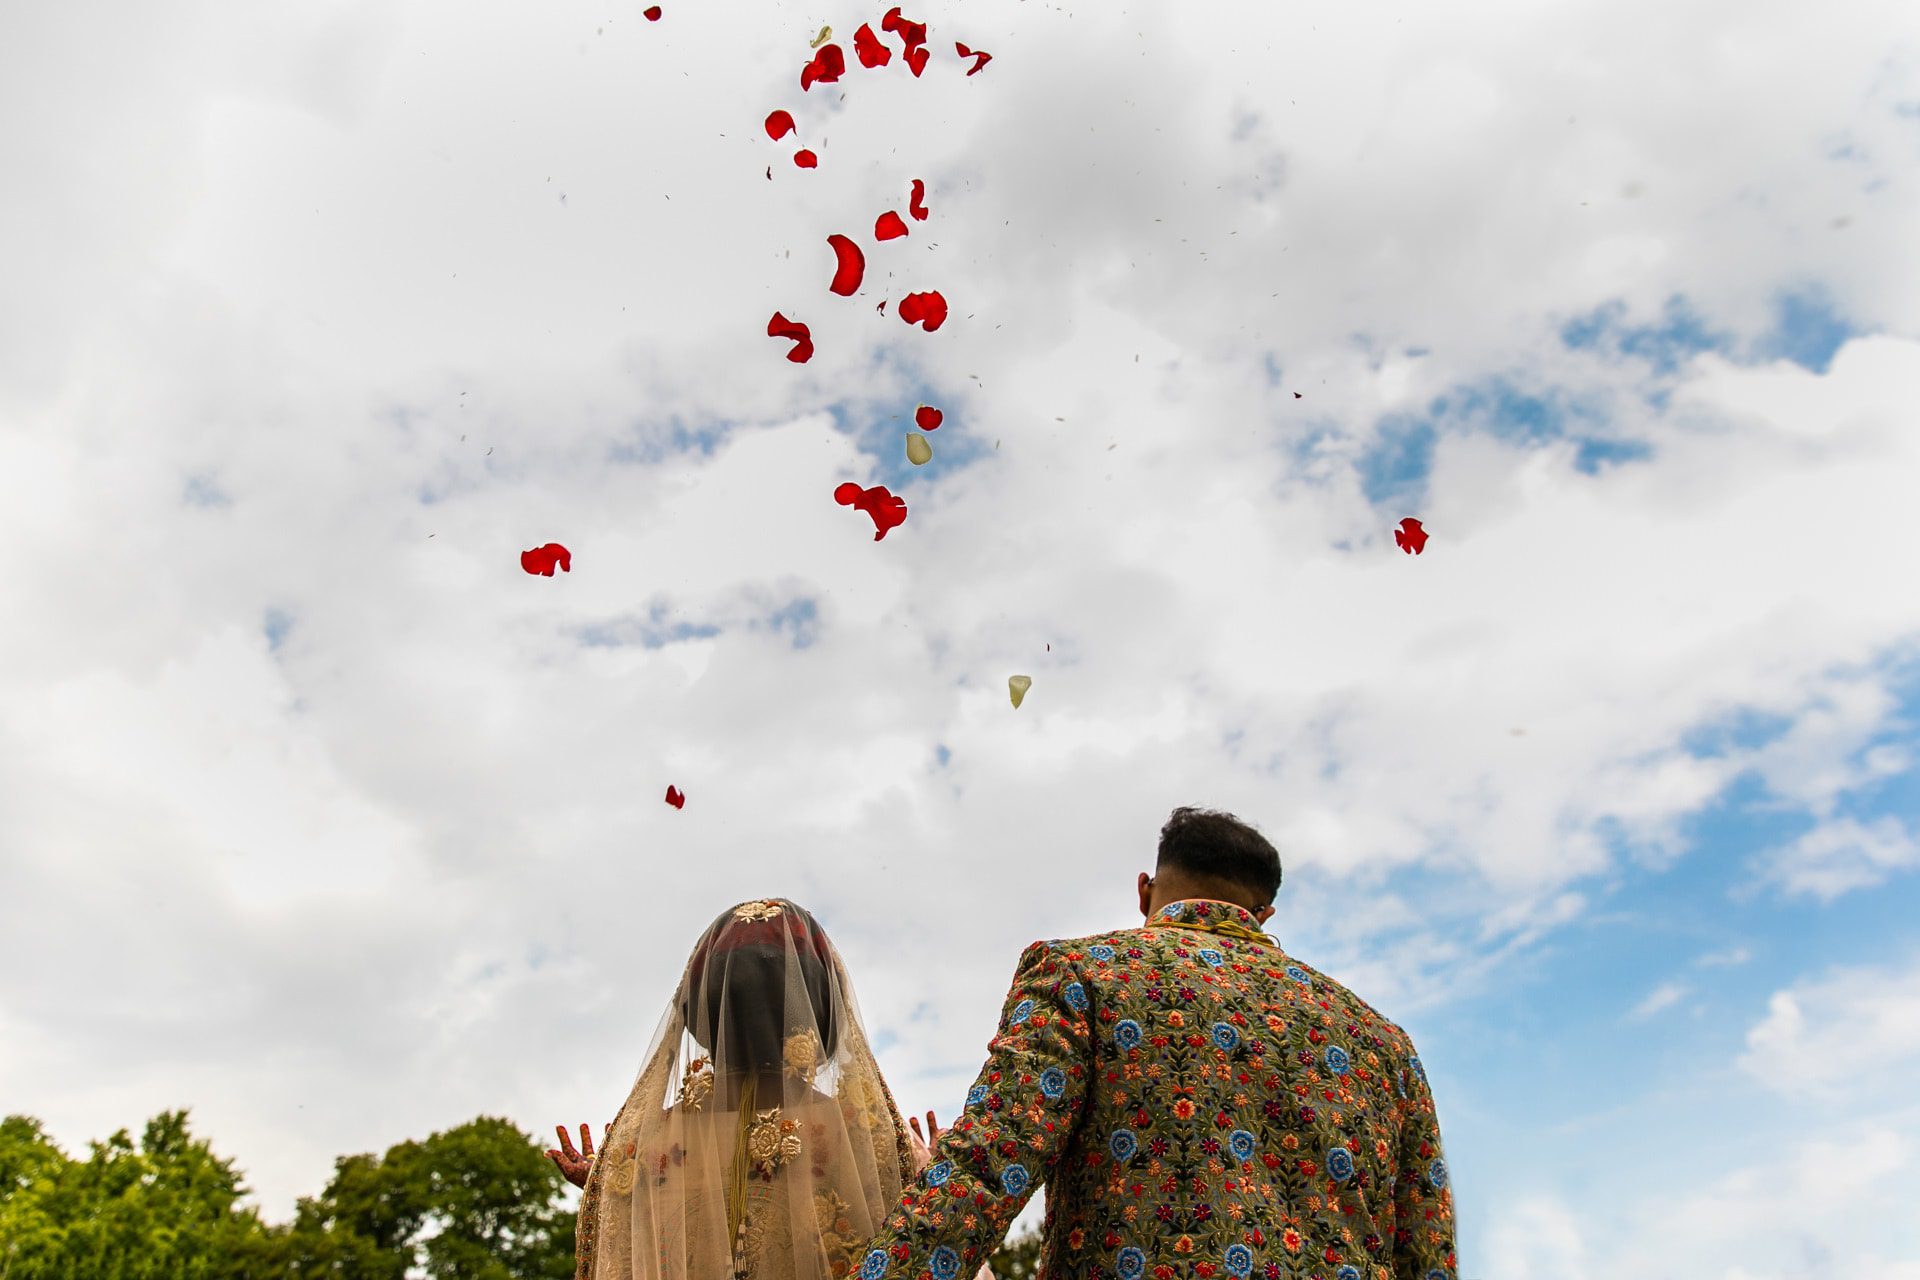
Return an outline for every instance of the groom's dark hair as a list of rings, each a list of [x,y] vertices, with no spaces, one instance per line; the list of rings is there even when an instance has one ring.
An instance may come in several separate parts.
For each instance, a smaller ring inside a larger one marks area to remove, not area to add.
[[[1161,831],[1158,852],[1158,869],[1175,869],[1205,885],[1238,887],[1253,895],[1257,906],[1271,903],[1282,881],[1282,865],[1276,848],[1254,828],[1227,813],[1184,806],[1174,810]]]

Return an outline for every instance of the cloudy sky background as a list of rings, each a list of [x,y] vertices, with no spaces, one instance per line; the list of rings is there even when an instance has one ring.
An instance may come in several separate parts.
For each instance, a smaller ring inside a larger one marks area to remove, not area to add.
[[[0,603],[0,1109],[40,1116],[69,1150],[176,1105],[246,1170],[271,1220],[325,1184],[333,1158],[495,1113],[537,1134],[617,1109],[693,938],[729,902],[785,893],[829,923],[903,1105],[953,1112],[973,1074],[1021,946],[1133,922],[1131,883],[1175,804],[1222,806],[1260,825],[1286,860],[1275,933],[1408,1028],[1431,1071],[1457,1190],[1465,1278],[1920,1276],[1920,1107],[1900,1084],[1920,1065],[1920,590],[1910,502],[1920,487],[1920,11],[1898,0],[1151,6],[922,3],[935,58],[922,79],[851,59],[852,28],[885,10],[672,2],[653,24],[631,3],[67,3],[8,5],[0,29],[0,525],[13,552]],[[893,486],[911,513],[885,540],[830,495],[842,480]],[[799,93],[808,40],[827,22],[851,55],[843,83]],[[876,247],[871,223],[924,177],[931,219]],[[833,231],[869,250],[862,295],[828,294]],[[946,409],[927,467],[906,464],[902,432],[920,400]],[[819,354],[801,367],[763,330],[774,309],[811,323]],[[937,287],[954,311],[936,334],[906,327],[892,304]],[[759,124],[781,105],[822,160],[809,174]],[[527,576],[518,553],[553,540],[572,549],[571,574]],[[1432,534],[1417,558],[1392,542],[1406,515]],[[995,55],[968,78],[955,39]]]

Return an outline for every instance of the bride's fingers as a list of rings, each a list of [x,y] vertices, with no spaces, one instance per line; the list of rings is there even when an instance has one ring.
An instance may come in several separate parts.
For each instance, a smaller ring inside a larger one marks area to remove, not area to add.
[[[590,1133],[590,1125],[582,1121],[580,1128],[582,1144],[582,1154],[591,1157],[594,1153],[594,1147]]]
[[[557,1125],[556,1129],[562,1149],[570,1159],[577,1155],[571,1141],[570,1137],[564,1125]]]
[[[908,1119],[909,1126],[916,1138],[925,1141],[925,1136],[921,1128],[919,1120],[917,1116],[910,1116]]]
[[[938,1135],[939,1129],[934,1111],[930,1109],[927,1114],[929,1141],[930,1143],[933,1136]]]

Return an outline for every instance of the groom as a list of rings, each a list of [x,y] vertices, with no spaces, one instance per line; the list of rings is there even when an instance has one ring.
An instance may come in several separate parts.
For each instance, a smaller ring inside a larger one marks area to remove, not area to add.
[[[1407,1034],[1335,981],[1290,958],[1261,931],[1282,876],[1278,853],[1260,833],[1226,814],[1181,807],[1162,829],[1155,875],[1137,881],[1145,925],[1081,939],[1031,944],[1023,953],[987,1060],[958,1117],[854,1273],[862,1280],[957,1280],[987,1261],[1036,1187],[1048,1182],[1041,1272],[1047,1280],[1305,1280],[1456,1280],[1452,1201],[1427,1077]]]

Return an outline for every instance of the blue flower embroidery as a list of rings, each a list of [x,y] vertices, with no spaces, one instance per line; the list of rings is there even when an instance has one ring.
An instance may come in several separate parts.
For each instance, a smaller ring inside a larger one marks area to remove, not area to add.
[[[1220,952],[1210,949],[1202,949],[1197,954],[1201,960],[1212,967],[1218,967],[1225,963],[1224,957]]]
[[[958,1254],[951,1248],[945,1245],[934,1248],[929,1257],[929,1267],[936,1280],[953,1280],[960,1270],[960,1260]]]
[[[1237,1047],[1239,1040],[1239,1035],[1236,1029],[1228,1023],[1223,1022],[1212,1025],[1212,1038],[1215,1045],[1221,1049],[1230,1051]]]
[[[971,1107],[978,1106],[986,1100],[989,1091],[985,1085],[975,1085],[969,1091],[966,1097],[966,1106]]]
[[[1253,1255],[1251,1249],[1244,1244],[1237,1243],[1226,1248],[1223,1258],[1225,1268],[1232,1276],[1244,1278],[1250,1274],[1253,1263]]]
[[[1109,1142],[1110,1151],[1117,1161],[1128,1161],[1137,1150],[1137,1141],[1134,1133],[1126,1129],[1118,1129],[1111,1134]]]
[[[1125,1280],[1136,1280],[1144,1274],[1146,1262],[1144,1252],[1136,1247],[1128,1247],[1121,1250],[1116,1257],[1116,1264],[1119,1275]]]
[[[1130,1050],[1138,1047],[1143,1041],[1143,1033],[1139,1023],[1129,1019],[1120,1021],[1116,1026],[1114,1032],[1114,1039],[1117,1046],[1124,1050]]]
[[[1256,1138],[1249,1130],[1234,1130],[1229,1138],[1229,1147],[1234,1156],[1243,1162],[1251,1160],[1256,1149]]]
[[[1335,1271],[1335,1280],[1361,1280],[1361,1273],[1358,1268],[1350,1264],[1344,1264]]]
[[[1427,1076],[1423,1066],[1417,1056],[1411,1056],[1409,1059],[1409,1065],[1423,1083],[1427,1083]]]
[[[925,1178],[928,1186],[937,1187],[947,1183],[953,1172],[952,1162],[943,1160],[931,1166],[925,1173]]]
[[[1025,1191],[1030,1181],[1030,1175],[1023,1165],[1013,1164],[1004,1169],[1001,1174],[1001,1184],[1005,1193],[1009,1196],[1017,1196]]]
[[[1049,1098],[1058,1099],[1063,1095],[1067,1078],[1065,1072],[1057,1067],[1050,1067],[1043,1071],[1039,1078],[1039,1086],[1042,1093]]]
[[[1012,1009],[1009,1015],[1009,1025],[1017,1025],[1024,1022],[1031,1016],[1035,1003],[1030,999],[1023,999]]]
[[[888,1255],[884,1250],[874,1249],[867,1254],[861,1266],[862,1280],[881,1280],[888,1269],[889,1263]]]
[[[1423,1280],[1451,1280],[1448,1274],[1444,1269],[1438,1268],[1432,1268],[1423,1278]]]
[[[1297,966],[1289,965],[1285,971],[1288,977],[1304,985],[1311,986],[1311,980],[1308,974]]]
[[[1344,1181],[1353,1175],[1354,1167],[1351,1154],[1345,1147],[1334,1147],[1327,1153],[1326,1164],[1329,1174],[1338,1181]]]
[[[1348,1071],[1350,1064],[1349,1056],[1340,1046],[1329,1046],[1325,1055],[1325,1061],[1328,1068],[1336,1074],[1344,1075]]]
[[[1447,1184],[1447,1170],[1443,1159],[1437,1158],[1430,1163],[1428,1171],[1430,1181],[1436,1189],[1443,1189]]]
[[[1069,1007],[1076,1010],[1085,1010],[1088,1005],[1088,999],[1082,985],[1078,982],[1068,983],[1063,992],[1063,998]]]
[[[1115,954],[1112,948],[1104,945],[1096,945],[1089,948],[1089,955],[1097,961],[1104,962],[1111,961]]]

